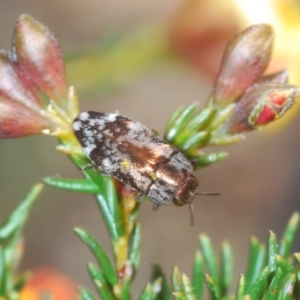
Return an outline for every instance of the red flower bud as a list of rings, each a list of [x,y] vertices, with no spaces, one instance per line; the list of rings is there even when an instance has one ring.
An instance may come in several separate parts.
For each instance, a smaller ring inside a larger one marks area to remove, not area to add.
[[[16,25],[14,35],[14,43],[17,60],[21,66],[29,75],[38,87],[44,91],[47,96],[59,104],[59,106],[65,107],[67,105],[68,93],[68,88],[65,73],[63,58],[57,41],[45,26],[35,20],[27,15],[22,15],[19,19]]]
[[[46,118],[40,113],[29,108],[21,103],[7,99],[0,95],[0,138],[14,138],[43,133],[49,133],[56,130],[57,125],[50,120]]]
[[[227,132],[232,133],[230,134],[240,133],[244,131],[248,131],[259,128],[260,126],[265,125],[283,116],[288,109],[294,104],[294,100],[300,93],[300,88],[294,86],[269,83],[263,83],[261,84],[257,84],[250,88],[238,102],[227,124]]]
[[[16,62],[12,62],[12,54],[8,53],[0,52],[0,94],[6,98],[21,103],[26,106],[34,110],[39,110],[43,107],[43,103],[38,93],[37,88],[31,80],[26,75],[23,70],[18,67]]]
[[[265,24],[258,24],[248,28],[236,35],[229,41],[224,52],[217,78],[216,78],[212,95],[215,103],[219,105],[227,104],[235,102],[244,94],[246,90],[260,78],[268,66],[271,54],[271,50],[273,41],[273,37],[272,26]]]
[[[8,52],[0,52],[0,138],[12,138],[41,133],[55,135],[64,135],[69,132],[72,133],[70,124],[77,112],[77,100],[74,89],[70,89],[70,93],[67,85],[62,57],[58,44],[50,32],[45,27],[28,16],[24,15],[20,18],[15,28],[14,43],[14,48],[12,53]],[[41,89],[50,99],[50,101],[43,102],[41,95]]]
[[[261,77],[258,81],[258,83],[267,82],[281,84],[285,84],[288,82],[289,72],[288,70],[283,70],[278,72],[265,75]]]

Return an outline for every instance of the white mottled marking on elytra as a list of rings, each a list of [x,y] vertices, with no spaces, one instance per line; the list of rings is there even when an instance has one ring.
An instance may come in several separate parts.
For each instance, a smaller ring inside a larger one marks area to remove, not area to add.
[[[116,120],[116,116],[118,115],[115,114],[107,114],[106,119],[106,120],[110,122],[114,122]]]
[[[88,120],[90,116],[88,112],[82,112],[79,116],[80,120],[84,121]]]
[[[111,166],[111,162],[109,158],[105,158],[102,162],[103,165],[107,167],[110,167]]]
[[[95,145],[91,144],[88,145],[84,147],[84,151],[88,157],[90,155],[91,151],[95,149],[97,147]]]
[[[94,134],[96,135],[94,136],[97,136],[97,139],[100,140],[102,139],[103,135],[99,132],[98,132]]]
[[[82,127],[82,122],[80,121],[75,121],[73,124],[73,130],[76,131],[80,130]]]

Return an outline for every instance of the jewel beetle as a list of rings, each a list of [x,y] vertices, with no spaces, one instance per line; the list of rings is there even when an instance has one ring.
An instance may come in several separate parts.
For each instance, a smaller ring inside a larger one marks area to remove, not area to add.
[[[95,167],[100,169],[103,174],[112,176],[118,179],[122,183],[131,187],[139,192],[138,198],[148,196],[150,200],[154,202],[154,208],[156,209],[161,205],[166,205],[173,204],[179,206],[186,204],[190,204],[191,214],[191,221],[193,224],[193,210],[192,203],[193,199],[197,193],[198,181],[194,174],[194,170],[192,165],[188,159],[177,149],[168,143],[149,129],[140,123],[125,116],[111,113],[106,113],[91,111],[87,111],[79,114],[73,122],[73,130],[85,153]]]

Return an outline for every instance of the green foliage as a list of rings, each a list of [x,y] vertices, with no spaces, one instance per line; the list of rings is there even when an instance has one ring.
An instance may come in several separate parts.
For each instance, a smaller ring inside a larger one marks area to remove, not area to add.
[[[17,270],[23,251],[23,237],[22,237],[24,226],[28,218],[29,213],[32,206],[43,188],[43,184],[36,184],[31,190],[24,199],[9,216],[0,228],[0,299],[18,299],[18,293],[22,288],[26,281],[28,274],[25,273],[20,275]]]
[[[228,292],[232,279],[233,267],[232,253],[228,244],[224,243],[222,247],[221,266],[220,272],[217,266],[217,260],[209,238],[205,236],[200,236],[200,242],[202,251],[197,251],[195,256],[193,278],[193,284],[191,289],[191,282],[187,279],[185,274],[181,274],[176,267],[173,272],[173,278],[174,294],[176,299],[184,300],[197,299],[204,299],[203,292],[203,283],[204,281],[209,293],[209,298],[213,300],[230,299],[249,299],[253,300],[258,299],[264,299],[268,300],[279,299],[299,299],[299,255],[291,253],[291,250],[299,224],[299,214],[295,213],[290,219],[279,244],[275,234],[271,231],[267,246],[259,242],[256,238],[252,238],[250,242],[250,248],[248,268],[245,275],[241,275],[238,284],[236,295],[233,295]],[[204,276],[206,270],[207,274]]]
[[[232,104],[223,109],[219,108],[214,108],[209,101],[207,105],[204,109],[197,110],[197,103],[194,103],[185,107],[182,107],[176,110],[169,119],[164,137],[166,140],[177,148],[191,160],[196,162],[195,168],[202,168],[225,159],[228,154],[223,151],[219,151],[212,153],[205,154],[201,149],[204,147],[212,145],[234,143],[244,139],[244,136],[240,134],[230,135],[225,135],[222,129],[233,108]]]
[[[299,268],[300,254],[292,254],[291,250],[299,223],[299,216],[296,212],[290,219],[279,243],[275,234],[271,231],[267,245],[263,244],[255,237],[251,237],[248,264],[245,274],[240,276],[236,293],[232,294],[231,288],[233,277],[233,253],[230,245],[226,242],[222,244],[220,261],[218,261],[216,252],[209,237],[203,234],[199,238],[200,249],[196,251],[193,266],[193,272],[191,280],[175,266],[172,278],[173,292],[163,271],[157,264],[153,266],[151,282],[147,284],[139,297],[140,300],[147,299],[170,300],[173,296],[177,299],[184,300],[199,300],[209,298],[213,300],[230,299],[265,299],[269,300],[276,299],[300,299],[300,273]],[[94,169],[84,169],[86,179],[74,180],[54,178],[46,178],[45,182],[53,186],[80,192],[86,192],[94,195],[106,222],[107,227],[112,239],[113,251],[113,260],[111,260],[102,246],[85,230],[78,228],[74,230],[81,239],[90,249],[98,262],[98,267],[90,263],[88,270],[100,298],[105,300],[120,299],[130,299],[131,285],[138,267],[141,253],[141,231],[140,226],[136,221],[138,206],[135,200],[136,194],[117,184],[114,180],[106,176],[99,176]],[[87,289],[79,288],[81,299],[95,299]]]

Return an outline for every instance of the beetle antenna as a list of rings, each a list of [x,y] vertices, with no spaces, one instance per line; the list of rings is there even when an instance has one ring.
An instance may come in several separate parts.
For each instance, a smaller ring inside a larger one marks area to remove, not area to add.
[[[211,196],[220,195],[220,193],[216,193],[204,192],[197,192],[196,195],[207,195]]]

